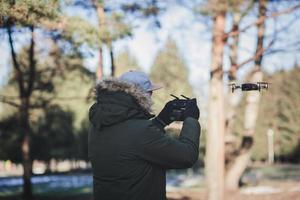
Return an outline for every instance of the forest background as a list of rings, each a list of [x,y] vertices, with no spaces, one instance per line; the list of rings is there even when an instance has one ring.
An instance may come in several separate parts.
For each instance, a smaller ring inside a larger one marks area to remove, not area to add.
[[[208,199],[224,199],[224,190],[237,190],[242,176],[251,163],[292,163],[299,164],[300,160],[300,103],[299,50],[300,22],[299,1],[241,1],[237,0],[201,1],[167,1],[151,0],[147,1],[97,0],[83,1],[79,0],[53,1],[21,0],[12,1],[1,0],[0,15],[0,35],[1,39],[0,80],[1,87],[0,96],[0,159],[23,165],[23,194],[25,199],[31,199],[33,194],[31,181],[34,160],[43,161],[47,167],[45,173],[52,171],[50,164],[51,160],[67,160],[88,162],[87,151],[87,137],[89,125],[87,118],[88,109],[93,102],[92,88],[97,80],[112,76],[116,77],[127,70],[134,69],[142,70],[149,74],[153,81],[163,84],[164,88],[154,93],[154,109],[157,114],[167,101],[172,99],[171,94],[196,97],[200,106],[202,131],[199,161],[195,168],[206,167]],[[266,81],[271,83],[268,91],[242,93],[238,91],[232,93],[228,84],[232,82],[240,83]],[[271,154],[267,133],[274,132]],[[170,133],[174,135],[178,132],[178,126],[170,126]]]

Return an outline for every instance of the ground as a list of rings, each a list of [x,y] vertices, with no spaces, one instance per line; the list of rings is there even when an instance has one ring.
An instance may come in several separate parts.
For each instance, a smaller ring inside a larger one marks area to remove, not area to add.
[[[279,181],[281,182],[272,181],[272,183],[267,183],[267,185],[262,185],[254,187],[248,187],[236,192],[226,192],[225,199],[228,200],[300,200],[300,182],[296,182],[290,181],[285,182]],[[196,189],[182,189],[175,192],[168,192],[168,200],[206,200],[206,194],[204,190],[200,191]],[[273,191],[270,190],[264,194],[260,193],[263,189],[267,190],[269,188],[273,188]],[[253,189],[251,194],[250,191],[246,190],[248,188]]]
[[[247,185],[242,187],[239,191],[233,192],[226,192],[225,197],[226,200],[300,200],[300,165],[276,165],[268,166],[264,165],[262,166],[252,166],[246,174],[248,174],[244,179],[249,181]],[[34,200],[92,200],[91,191],[92,193],[90,178],[86,177],[91,175],[81,174],[70,173],[72,174],[63,174],[52,176],[51,177],[55,179],[50,183],[43,183],[43,179],[36,179],[42,182],[35,187],[36,196]],[[207,199],[204,180],[195,182],[199,185],[196,185],[185,189],[183,186],[168,189],[167,196],[169,200],[205,200]],[[0,187],[0,200],[21,200],[20,193],[21,187],[15,187],[14,190],[9,188],[6,192]],[[64,179],[69,183],[71,180],[76,183],[74,187],[69,187],[70,184],[62,184]],[[55,184],[53,183],[63,185],[56,185],[55,189],[48,187]],[[257,177],[257,180],[253,182],[253,177]]]
[[[290,182],[284,183],[273,183],[277,189],[282,189],[283,191],[275,193],[269,194],[244,194],[240,191],[236,192],[226,193],[226,200],[300,200],[300,183],[294,183]],[[207,200],[204,189],[199,191],[198,187],[193,189],[180,189],[175,192],[169,192],[167,195],[169,200]],[[78,195],[74,196],[63,196],[59,197],[47,196],[39,196],[34,199],[37,200],[92,200],[92,197],[89,195]],[[20,197],[13,196],[9,197],[0,197],[0,200],[17,200],[21,199]],[[291,191],[292,188],[298,188],[298,191]]]
[[[233,192],[226,192],[225,197],[226,200],[300,200],[300,165],[273,165],[269,166],[265,165],[253,165],[247,172],[246,180],[251,180],[252,176],[258,177],[257,185],[250,184],[247,186],[242,187],[239,191]],[[205,188],[201,188],[180,189],[177,191],[168,192],[168,196],[169,200],[203,200],[207,199],[206,195]]]

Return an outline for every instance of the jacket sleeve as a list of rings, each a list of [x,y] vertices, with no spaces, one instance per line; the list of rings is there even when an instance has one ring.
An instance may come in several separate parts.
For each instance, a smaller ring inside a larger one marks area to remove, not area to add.
[[[188,117],[184,122],[179,138],[173,138],[166,134],[161,129],[151,122],[147,127],[147,129],[138,140],[136,144],[138,155],[143,159],[149,162],[154,164],[159,165],[164,168],[174,169],[187,168],[191,167],[198,159],[199,149],[200,125],[198,121],[194,118]]]

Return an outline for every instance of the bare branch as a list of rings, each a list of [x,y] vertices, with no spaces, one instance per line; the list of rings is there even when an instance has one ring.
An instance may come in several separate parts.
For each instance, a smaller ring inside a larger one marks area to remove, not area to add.
[[[31,41],[29,51],[29,75],[28,86],[26,91],[26,95],[29,96],[32,94],[33,86],[35,81],[36,69],[36,62],[34,56],[34,46],[35,48],[34,27],[32,26],[30,27],[31,33]]]
[[[41,109],[46,107],[52,102],[50,101],[57,100],[62,101],[79,100],[84,100],[88,97],[73,96],[69,97],[60,97],[54,96],[52,97],[51,97],[47,99],[43,99],[43,101],[42,102],[29,105],[29,108],[32,109]]]
[[[268,51],[266,51],[264,55],[269,55],[277,53],[287,53],[294,52],[298,52],[300,51],[300,47],[293,49],[288,49],[282,48],[272,49]]]
[[[6,99],[18,99],[21,97],[17,96],[13,96],[1,95],[0,93],[0,97],[2,97]]]
[[[13,106],[18,108],[21,106],[13,101],[8,100],[8,99],[3,96],[0,96],[0,102]]]
[[[263,56],[266,51],[271,48],[272,45],[274,44],[275,40],[274,38],[268,45],[268,46],[264,48],[260,48],[256,53],[255,55],[245,60],[236,66],[236,70],[237,70],[244,65],[252,61],[254,61],[258,59],[259,57]]]
[[[261,23],[257,24],[257,40],[255,56],[255,66],[260,68],[263,57],[264,48],[263,45],[265,37],[265,32],[266,24],[264,19],[263,23]],[[267,4],[268,3],[264,0],[260,0],[262,1],[259,1],[259,19],[266,16],[267,8],[266,10]],[[276,38],[276,32],[274,32],[275,36],[274,38],[269,45],[269,46],[273,44]]]
[[[247,5],[245,10],[242,12],[241,13],[241,19],[243,19],[249,12],[253,7],[254,5],[254,1],[249,1]]]
[[[300,49],[300,40],[298,41],[294,41],[296,42],[285,44],[287,45],[277,47],[273,49],[269,48],[271,49],[265,50],[267,51],[263,54],[268,55],[278,53],[295,52],[299,51]]]
[[[284,25],[278,29],[275,30],[277,34],[281,33],[282,32],[286,32],[289,27],[293,27],[292,25],[299,20],[299,17],[297,16],[295,16]]]
[[[300,8],[300,4],[296,4],[298,5],[289,8],[285,10],[279,12],[275,12],[269,15],[259,17],[257,20],[251,23],[243,28],[239,30],[234,30],[236,31],[231,30],[231,31],[225,34],[224,35],[224,40],[227,40],[228,37],[231,37],[240,34],[241,32],[245,32],[245,31],[253,26],[261,24],[266,20],[270,18],[278,17],[278,16],[290,13]]]
[[[23,73],[20,68],[20,66],[17,60],[17,56],[15,51],[13,42],[11,26],[9,25],[7,25],[7,30],[9,41],[10,46],[11,50],[11,54],[13,62],[13,64],[16,74],[16,78],[19,86],[20,92],[20,96],[23,96],[24,94],[24,86],[23,77]]]

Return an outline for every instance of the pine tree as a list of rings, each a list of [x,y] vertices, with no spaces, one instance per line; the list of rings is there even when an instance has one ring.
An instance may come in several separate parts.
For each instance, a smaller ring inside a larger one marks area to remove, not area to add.
[[[267,160],[267,136],[266,134],[269,128],[273,129],[274,133],[274,142],[275,158],[284,161],[299,161],[300,159],[296,157],[297,146],[300,144],[300,102],[300,71],[299,67],[297,67],[290,71],[277,72],[266,79],[273,84],[270,86],[269,91],[263,93],[259,113],[256,130],[257,134],[255,137],[255,142],[252,155],[253,159],[258,160]]]
[[[33,199],[32,191],[32,187],[30,178],[32,169],[31,151],[30,146],[32,137],[33,129],[31,118],[36,109],[40,109],[45,108],[55,95],[53,87],[52,79],[62,74],[62,71],[69,72],[75,68],[81,68],[82,64],[74,62],[77,58],[82,58],[77,48],[81,45],[74,41],[82,35],[70,30],[70,19],[62,14],[60,7],[61,5],[59,0],[43,1],[36,0],[26,1],[10,1],[6,0],[1,2],[0,13],[0,24],[1,34],[7,34],[8,38],[9,50],[11,54],[12,71],[13,75],[9,81],[14,86],[14,92],[0,94],[0,101],[8,105],[13,106],[17,114],[17,125],[20,129],[18,131],[22,138],[21,147],[22,154],[23,176],[23,199],[28,200]],[[25,37],[17,32],[27,33],[30,37],[29,44],[22,44],[20,52],[16,47],[17,37]],[[90,26],[80,29],[89,32],[93,35],[97,36],[97,32]],[[71,59],[73,63],[66,69],[67,65],[64,59],[60,59],[64,55]],[[57,51],[52,52],[52,47],[49,40],[56,44],[55,48],[62,50],[57,55]],[[47,55],[51,57],[57,57],[50,63],[44,62]],[[51,47],[43,49],[45,54],[39,55],[41,45]],[[45,64],[41,69],[41,63]],[[89,27],[89,31],[85,29]]]
[[[30,156],[31,126],[29,119],[32,106],[30,101],[35,89],[35,82],[37,75],[36,69],[37,65],[35,54],[36,50],[36,36],[38,28],[51,20],[55,21],[59,15],[58,9],[59,5],[58,1],[53,0],[51,1],[40,1],[36,0],[28,1],[9,1],[1,1],[0,22],[0,28],[6,31],[8,36],[12,62],[15,76],[14,79],[18,89],[19,102],[13,102],[2,97],[1,97],[0,101],[12,105],[18,109],[18,125],[21,130],[19,134],[22,135],[22,142],[21,146],[22,152],[22,161],[24,173],[23,174],[23,199],[28,200],[32,199],[32,187],[30,178],[31,174],[32,164]],[[27,64],[18,61],[15,46],[14,32],[18,29],[23,29],[27,31],[29,30],[30,37],[29,48],[27,48]]]
[[[138,64],[135,58],[128,51],[124,51],[117,55],[117,56],[115,60],[115,65],[116,67],[115,72],[115,76],[118,77],[125,72],[129,71],[130,70],[141,70],[141,69]]]
[[[86,101],[88,93],[93,84],[93,74],[83,67],[83,61],[80,55],[64,55],[59,49],[51,50],[50,56],[43,56],[43,60],[38,58],[42,57],[37,53],[37,59],[36,72],[38,75],[35,81],[35,86],[31,98],[31,104],[35,109],[30,110],[31,115],[28,119],[31,125],[32,136],[39,133],[36,127],[40,126],[39,121],[45,118],[48,111],[53,109],[53,107],[59,107],[59,112],[68,112],[73,113],[72,123],[68,122],[68,125],[74,127],[74,132],[80,128],[82,120],[87,116],[81,113],[86,113],[91,103]],[[9,83],[0,89],[0,96],[2,97],[9,94],[11,103],[19,104],[18,95],[18,91],[17,84],[11,73],[9,76]],[[10,123],[12,121],[19,122],[16,118],[19,110],[7,104],[0,102],[3,110],[0,114],[0,122],[3,126]],[[27,49],[25,46],[17,56],[17,60],[24,65],[28,65],[27,56]],[[12,134],[19,131],[13,127],[10,129],[2,129],[6,132]],[[15,146],[8,142],[11,145],[15,148]],[[0,145],[1,150],[3,146]],[[35,152],[30,152],[34,154]],[[8,154],[9,156],[13,154]]]
[[[272,83],[269,87],[268,91],[261,91],[261,99],[257,122],[255,129],[256,134],[254,140],[251,156],[252,160],[259,161],[265,161],[268,157],[268,149],[267,132],[270,127],[274,132],[274,141],[275,161],[281,162],[282,161],[290,161],[299,162],[299,155],[297,151],[299,152],[300,138],[300,130],[299,126],[300,122],[300,93],[299,89],[300,81],[300,71],[299,66],[289,71],[283,71],[277,72],[271,75],[266,75],[266,81]],[[241,139],[241,134],[243,130],[243,118],[245,110],[245,96],[241,101],[237,111],[237,122],[233,133]]]
[[[169,38],[166,43],[164,47],[158,54],[151,69],[150,75],[151,79],[154,83],[158,83],[163,85],[163,88],[153,92],[154,107],[154,111],[157,113],[164,107],[165,103],[174,98],[169,95],[173,94],[177,96],[184,95],[189,97],[193,96],[192,88],[189,82],[188,77],[189,72],[183,60],[180,56],[179,51],[176,45],[175,41]]]

